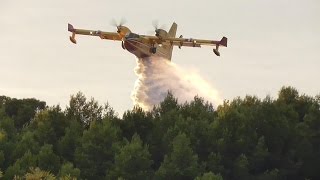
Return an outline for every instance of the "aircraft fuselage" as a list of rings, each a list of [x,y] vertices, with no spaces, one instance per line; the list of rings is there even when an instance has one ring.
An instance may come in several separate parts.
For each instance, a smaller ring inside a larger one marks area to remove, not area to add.
[[[133,54],[138,58],[144,58],[152,56],[157,56],[161,57],[166,58],[169,56],[161,46],[153,47],[152,45],[148,44],[142,42],[141,38],[137,37],[125,37],[123,44],[124,48],[125,49],[129,51],[129,52]],[[155,51],[153,52],[152,53],[152,48],[155,48]]]

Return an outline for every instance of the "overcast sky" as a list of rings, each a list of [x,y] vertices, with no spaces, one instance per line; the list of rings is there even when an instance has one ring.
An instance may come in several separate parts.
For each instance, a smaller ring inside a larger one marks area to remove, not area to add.
[[[224,99],[232,99],[237,96],[256,95],[263,99],[267,94],[275,97],[282,86],[287,85],[295,87],[301,92],[311,95],[320,94],[320,0],[230,0],[226,1],[206,0],[186,0],[182,1],[163,0],[159,1],[141,0],[134,1],[130,0],[115,1],[97,0],[93,1],[83,0],[54,1],[32,0],[0,0],[0,95],[4,95],[18,98],[33,97],[44,100],[50,105],[58,104],[65,106],[68,102],[70,95],[82,91],[88,97],[93,97],[101,102],[108,102],[119,112],[132,108],[132,103],[130,96],[134,83],[137,78],[133,71],[136,65],[134,56],[121,48],[121,43],[117,42],[101,40],[96,37],[77,37],[78,45],[73,45],[68,38],[67,23],[73,24],[75,28],[83,28],[107,31],[116,31],[110,24],[111,20],[124,18],[128,20],[126,24],[132,31],[143,34],[153,31],[152,21],[157,20],[169,28],[174,20],[178,25],[178,34],[188,37],[219,40],[223,35],[229,38],[228,48],[221,49],[221,57],[216,57],[210,47],[174,49],[172,61],[180,66],[193,69],[197,71],[216,88]]]

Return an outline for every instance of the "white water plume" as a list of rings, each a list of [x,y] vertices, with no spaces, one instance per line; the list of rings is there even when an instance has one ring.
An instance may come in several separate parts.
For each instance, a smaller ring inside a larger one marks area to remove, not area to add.
[[[186,70],[167,60],[163,58],[155,57],[146,58],[137,60],[137,66],[134,72],[137,74],[138,78],[135,84],[134,89],[131,96],[134,104],[139,106],[146,110],[150,110],[154,105],[158,105],[162,101],[163,101],[169,90],[177,98],[179,103],[183,103],[187,101],[191,101],[197,95],[212,103],[216,106],[222,102],[222,101],[218,94],[218,91],[215,89],[206,81],[199,75],[195,72],[188,70]]]

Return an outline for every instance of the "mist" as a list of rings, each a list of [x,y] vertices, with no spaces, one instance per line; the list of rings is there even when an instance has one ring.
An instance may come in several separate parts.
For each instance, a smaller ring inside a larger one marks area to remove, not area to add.
[[[137,60],[137,65],[135,69],[135,72],[138,77],[135,83],[131,98],[132,98],[134,105],[137,105],[141,107],[145,110],[149,110],[153,108],[153,106],[158,105],[162,101],[163,101],[169,91],[177,98],[179,103],[184,103],[184,102],[193,100],[195,96],[203,97],[207,101],[213,104],[215,107],[221,103],[222,101],[217,90],[204,79],[196,72],[191,70],[180,67],[176,64],[163,58],[157,57],[150,57],[146,58]]]

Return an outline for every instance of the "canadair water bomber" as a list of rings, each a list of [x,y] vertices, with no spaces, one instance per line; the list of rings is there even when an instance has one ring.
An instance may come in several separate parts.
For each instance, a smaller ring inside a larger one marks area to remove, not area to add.
[[[220,46],[227,47],[227,38],[223,37],[220,41],[212,40],[206,40],[189,38],[185,38],[181,35],[180,37],[176,38],[177,24],[173,23],[169,31],[159,28],[155,27],[155,36],[145,35],[141,35],[134,33],[127,27],[122,25],[116,25],[117,31],[115,32],[106,32],[98,30],[94,30],[78,29],[74,28],[71,24],[68,24],[68,31],[72,33],[70,37],[70,41],[75,44],[77,43],[75,36],[79,34],[80,35],[97,36],[103,39],[109,40],[120,41],[123,49],[128,51],[133,54],[138,58],[144,58],[152,56],[159,56],[171,60],[172,54],[173,46],[177,46],[180,48],[184,46],[189,47],[200,47],[205,45],[210,46],[214,46],[213,51],[217,56],[220,56],[219,48]]]

